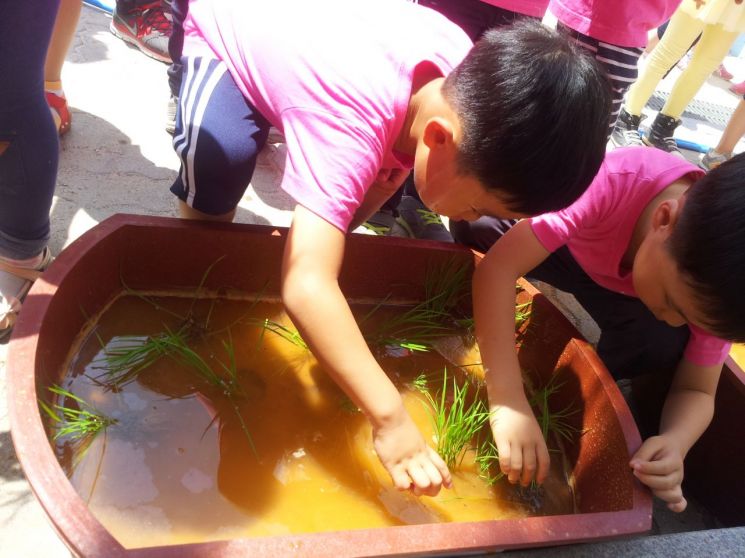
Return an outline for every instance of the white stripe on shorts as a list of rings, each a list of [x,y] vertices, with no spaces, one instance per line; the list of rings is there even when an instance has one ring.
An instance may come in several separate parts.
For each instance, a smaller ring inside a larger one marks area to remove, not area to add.
[[[194,172],[194,161],[200,128],[209,100],[219,81],[228,70],[222,61],[215,61],[218,63],[208,72],[202,72],[202,69],[209,66],[209,60],[203,60],[190,92],[186,105],[188,112],[184,113],[188,117],[183,119],[183,124],[185,139],[176,150],[182,162],[182,181],[188,193],[186,202],[191,208],[194,199],[196,186],[193,182]],[[196,102],[196,108],[191,118],[191,109]],[[206,80],[204,86],[200,92],[201,82]],[[184,157],[183,152],[189,146]]]

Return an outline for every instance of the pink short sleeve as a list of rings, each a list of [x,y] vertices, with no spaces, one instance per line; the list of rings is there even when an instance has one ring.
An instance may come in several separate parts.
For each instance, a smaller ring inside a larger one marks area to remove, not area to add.
[[[716,337],[693,325],[689,324],[691,335],[684,353],[684,358],[694,364],[701,366],[709,366],[721,364],[725,361],[731,348],[731,343]]]

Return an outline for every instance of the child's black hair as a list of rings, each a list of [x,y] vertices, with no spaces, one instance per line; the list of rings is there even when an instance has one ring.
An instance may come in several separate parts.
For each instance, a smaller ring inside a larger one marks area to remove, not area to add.
[[[741,154],[722,164],[700,179],[688,190],[682,211],[668,240],[668,248],[679,269],[698,299],[700,309],[708,323],[704,324],[714,335],[732,341],[745,342],[745,296],[742,291],[745,287],[745,154]]]
[[[611,103],[610,85],[606,74],[585,49],[576,45],[565,34],[548,28],[539,22],[527,19],[508,27],[487,31],[462,62],[445,80],[442,93],[458,115],[463,131],[457,161],[459,172],[474,176],[489,189],[499,192],[512,211],[528,215],[534,215],[563,208],[574,202],[586,189],[597,172],[605,154]]]

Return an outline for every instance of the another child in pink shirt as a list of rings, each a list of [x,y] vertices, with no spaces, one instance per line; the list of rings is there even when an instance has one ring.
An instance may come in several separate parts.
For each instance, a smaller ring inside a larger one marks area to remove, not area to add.
[[[681,511],[687,506],[681,490],[684,457],[711,421],[717,384],[731,341],[745,341],[745,299],[737,294],[745,283],[745,227],[741,226],[745,208],[745,155],[738,156],[706,175],[697,166],[655,148],[621,148],[609,153],[590,187],[578,201],[566,209],[511,224],[487,218],[453,227],[456,239],[487,252],[474,277],[474,296],[477,336],[486,370],[493,432],[499,450],[501,467],[512,482],[528,483],[535,475],[540,482],[547,473],[549,456],[539,427],[528,405],[514,348],[514,283],[522,275],[540,279],[575,295],[602,329],[597,351],[616,379],[651,373],[658,375],[675,370],[662,412],[658,435],[647,438],[630,461],[634,474],[674,511]]]
[[[481,215],[528,216],[567,206],[583,193],[603,160],[605,127],[610,99],[602,69],[563,36],[536,23],[518,26],[505,33],[488,33],[474,48],[463,31],[435,11],[399,0],[273,0],[269,2],[238,0],[192,0],[184,23],[183,76],[174,142],[182,167],[172,190],[178,197],[182,217],[230,221],[250,179],[271,123],[285,135],[288,157],[281,186],[297,203],[285,247],[281,288],[285,308],[322,365],[371,421],[376,452],[398,488],[433,495],[451,480],[444,462],[422,437],[404,407],[400,394],[368,349],[338,283],[347,232],[367,219],[400,185],[413,166],[420,198],[435,211],[459,219],[474,219]]]

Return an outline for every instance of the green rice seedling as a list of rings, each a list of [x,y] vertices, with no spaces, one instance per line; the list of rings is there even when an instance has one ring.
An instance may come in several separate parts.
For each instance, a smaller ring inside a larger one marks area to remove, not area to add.
[[[185,332],[183,327],[174,333],[168,330],[164,333],[152,336],[122,336],[115,338],[115,342],[107,346],[99,336],[99,342],[103,349],[103,357],[96,360],[92,363],[94,369],[104,370],[101,374],[90,378],[95,382],[115,391],[119,391],[124,386],[135,380],[141,372],[153,364],[162,357],[173,353],[180,344],[186,344],[183,340]]]
[[[339,399],[339,405],[341,409],[345,412],[349,414],[356,414],[362,412],[359,408],[349,397],[344,394],[342,394]]]
[[[488,421],[489,414],[485,405],[478,396],[478,391],[472,401],[468,404],[468,381],[461,388],[453,376],[452,381],[452,392],[449,393],[447,369],[443,377],[443,386],[438,399],[433,398],[428,391],[424,393],[434,412],[433,420],[437,442],[437,450],[449,467],[455,467],[460,464],[464,453],[474,438]]]
[[[424,300],[389,319],[374,330],[364,335],[368,343],[375,346],[393,345],[416,351],[430,350],[432,342],[437,339],[458,332],[462,333],[463,327],[469,327],[473,320],[466,316],[458,316],[456,309],[469,294],[469,277],[470,267],[451,260],[443,265],[428,271],[424,285],[425,293]],[[388,297],[378,304],[359,321],[361,328],[388,301]]]
[[[63,402],[50,405],[39,398],[39,404],[42,409],[52,420],[56,430],[53,439],[56,440],[63,437],[68,437],[74,441],[81,441],[94,436],[104,429],[116,423],[116,419],[108,417],[79,397],[57,385],[53,385],[47,389]],[[75,407],[65,406],[64,401],[69,399],[74,402]]]
[[[428,393],[428,383],[429,385],[428,377],[426,373],[420,373],[410,384],[411,388],[421,393]]]
[[[480,476],[489,486],[493,485],[505,476],[501,471],[499,467],[499,453],[497,448],[492,439],[491,429],[486,427],[485,438],[477,448],[477,453],[475,459],[480,471]],[[493,474],[496,467],[497,474]]]
[[[256,321],[256,324],[262,327],[260,342],[263,338],[264,333],[268,331],[278,335],[292,344],[304,350],[308,350],[308,346],[301,336],[299,332],[296,330],[274,321],[267,318],[266,319]]]
[[[564,382],[557,383],[558,375],[553,375],[547,384],[540,389],[535,391],[530,399],[530,404],[534,409],[545,440],[548,442],[550,434],[556,435],[559,438],[571,443],[575,436],[580,433],[580,430],[573,426],[568,419],[580,410],[570,405],[558,411],[552,412],[549,406],[549,398],[560,389]]]
[[[530,318],[531,314],[531,302],[527,302],[525,303],[516,305],[515,312],[515,328],[518,329]]]

